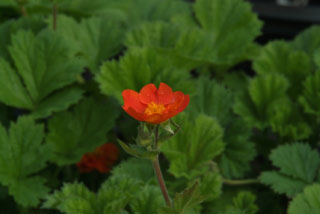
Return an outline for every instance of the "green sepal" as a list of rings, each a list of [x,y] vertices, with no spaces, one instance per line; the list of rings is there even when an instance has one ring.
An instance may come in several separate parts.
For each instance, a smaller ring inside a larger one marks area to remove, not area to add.
[[[160,134],[158,142],[158,147],[160,147],[162,143],[166,142],[167,141],[171,138],[175,136],[181,129],[181,127],[170,119],[170,120],[166,122],[161,124],[161,126],[165,131]],[[172,126],[174,126],[175,130],[173,130]]]
[[[139,158],[144,158],[146,159],[155,160],[158,155],[159,155],[159,151],[153,150],[148,150],[144,147],[136,145],[131,145],[133,144],[128,145],[120,140],[118,138],[118,141],[120,145],[127,153]]]
[[[162,128],[167,132],[172,135],[174,134],[174,132],[172,128],[171,123],[169,121],[165,121],[167,122],[161,124]]]
[[[154,126],[148,125],[150,124],[143,123],[142,122],[138,128],[138,135],[136,141],[137,145],[146,147],[151,145],[153,141],[152,136],[153,131],[154,133]]]

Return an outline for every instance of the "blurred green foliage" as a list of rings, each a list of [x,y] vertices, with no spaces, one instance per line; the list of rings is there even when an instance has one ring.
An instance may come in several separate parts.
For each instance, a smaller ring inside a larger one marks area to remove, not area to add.
[[[0,0],[0,210],[6,213],[35,214],[63,213],[68,214],[135,214],[166,213],[179,214],[264,214],[283,212],[290,214],[320,213],[319,189],[320,177],[320,26],[313,26],[300,33],[291,41],[275,40],[263,45],[255,43],[263,24],[252,11],[249,2],[242,0],[198,0],[194,2],[179,0]],[[149,160],[130,158],[121,150],[116,166],[107,174],[92,173],[80,174],[75,166],[85,154],[107,142],[116,142],[118,138],[129,143],[134,140],[138,124],[121,109],[122,101],[121,92],[126,89],[138,91],[146,84],[153,83],[158,86],[163,81],[175,90],[190,94],[190,106],[173,120],[181,126],[181,132],[161,145],[161,166],[174,206],[170,208],[166,207]],[[244,62],[250,62],[250,71],[238,65]]]

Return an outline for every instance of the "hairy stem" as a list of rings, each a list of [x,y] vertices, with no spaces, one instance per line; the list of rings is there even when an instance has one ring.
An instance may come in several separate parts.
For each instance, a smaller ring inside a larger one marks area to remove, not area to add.
[[[223,179],[223,183],[227,185],[234,185],[232,186],[240,185],[244,185],[255,184],[260,183],[258,179],[249,179],[239,180],[235,180]]]
[[[171,202],[166,185],[164,181],[160,166],[159,162],[159,158],[158,155],[155,159],[155,160],[152,161],[154,170],[159,184],[165,201],[167,205],[167,206],[171,207]],[[159,126],[158,124],[155,130],[155,134],[154,143],[155,148],[157,148],[158,144],[159,136]]]
[[[158,180],[158,182],[160,186],[164,199],[167,205],[167,206],[171,207],[171,203],[167,188],[166,187],[162,174],[160,167],[159,161],[157,156],[156,160],[153,161],[153,167]]]

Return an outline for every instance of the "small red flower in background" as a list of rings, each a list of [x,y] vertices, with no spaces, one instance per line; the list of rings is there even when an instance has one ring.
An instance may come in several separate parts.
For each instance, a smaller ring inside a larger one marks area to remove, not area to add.
[[[124,104],[122,108],[131,116],[137,120],[150,123],[157,124],[161,123],[167,120],[181,112],[186,108],[190,100],[189,95],[186,95],[179,91],[173,92],[169,86],[164,83],[160,83],[158,90],[154,84],[149,84],[143,87],[140,91],[140,93],[129,89],[123,91],[122,94],[124,100]]]
[[[85,173],[95,170],[99,171],[101,173],[106,173],[110,171],[114,163],[118,158],[118,149],[114,144],[110,143],[106,143],[101,146],[96,148],[93,152],[87,153],[82,156],[81,160],[77,165],[78,168],[80,172]]]

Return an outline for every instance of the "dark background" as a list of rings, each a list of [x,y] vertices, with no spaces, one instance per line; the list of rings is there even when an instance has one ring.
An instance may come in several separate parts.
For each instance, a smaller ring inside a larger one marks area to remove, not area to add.
[[[277,5],[276,0],[247,0],[253,4],[253,10],[258,14],[260,19],[264,20],[263,35],[258,40],[258,42],[263,44],[270,40],[275,39],[291,39],[300,32],[313,24],[320,24],[320,0],[309,0],[309,4],[304,7],[293,7],[281,6]]]

